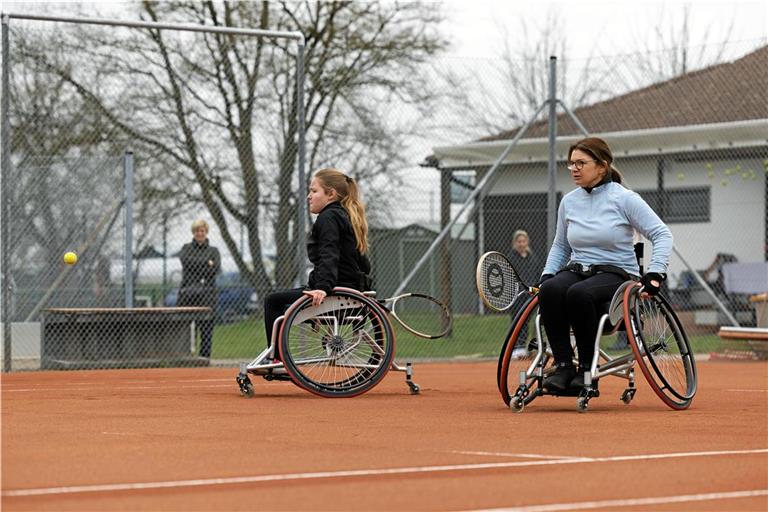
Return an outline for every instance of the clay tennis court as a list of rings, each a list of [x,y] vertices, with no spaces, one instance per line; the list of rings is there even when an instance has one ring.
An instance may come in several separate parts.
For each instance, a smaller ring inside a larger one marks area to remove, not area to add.
[[[2,376],[2,506],[4,510],[466,510],[492,509],[535,510],[768,510],[768,362],[699,362],[699,391],[690,410],[678,412],[668,409],[641,380],[637,396],[629,406],[618,401],[624,382],[613,377],[601,380],[601,397],[592,400],[588,414],[576,413],[573,398],[540,397],[519,415],[504,407],[495,386],[496,362],[415,365],[415,376],[423,394],[411,397],[400,373],[391,373],[370,393],[352,399],[322,399],[287,383],[253,379],[257,395],[250,400],[239,395],[233,368],[14,373]]]

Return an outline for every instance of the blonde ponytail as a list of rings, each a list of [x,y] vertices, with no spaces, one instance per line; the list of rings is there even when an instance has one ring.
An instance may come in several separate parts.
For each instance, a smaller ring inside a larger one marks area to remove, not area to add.
[[[326,168],[320,170],[315,173],[315,177],[327,188],[334,189],[337,193],[341,205],[348,213],[355,237],[357,250],[362,254],[366,253],[369,247],[368,240],[368,225],[365,213],[365,207],[360,196],[359,188],[354,180],[336,169],[330,168]]]

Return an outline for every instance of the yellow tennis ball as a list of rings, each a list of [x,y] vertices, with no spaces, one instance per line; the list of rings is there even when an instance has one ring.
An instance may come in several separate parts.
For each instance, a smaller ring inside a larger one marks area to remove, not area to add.
[[[63,258],[65,263],[69,265],[72,265],[76,263],[78,258],[76,253],[74,252],[68,252],[64,254]]]

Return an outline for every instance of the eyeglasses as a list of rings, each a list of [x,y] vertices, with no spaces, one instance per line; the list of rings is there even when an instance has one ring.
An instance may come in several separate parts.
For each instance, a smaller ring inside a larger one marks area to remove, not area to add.
[[[576,170],[581,171],[586,163],[591,162],[595,162],[598,160],[577,160],[575,161],[567,161],[566,163],[566,167],[570,170]]]

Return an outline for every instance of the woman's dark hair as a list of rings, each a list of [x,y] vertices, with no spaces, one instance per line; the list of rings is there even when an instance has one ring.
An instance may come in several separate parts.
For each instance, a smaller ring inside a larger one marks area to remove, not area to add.
[[[612,182],[623,183],[623,177],[619,170],[612,165],[613,159],[612,153],[608,145],[603,139],[595,137],[589,137],[578,141],[571,145],[568,152],[568,159],[569,161],[574,150],[580,150],[589,154],[598,161],[603,163],[607,166],[611,173]]]

